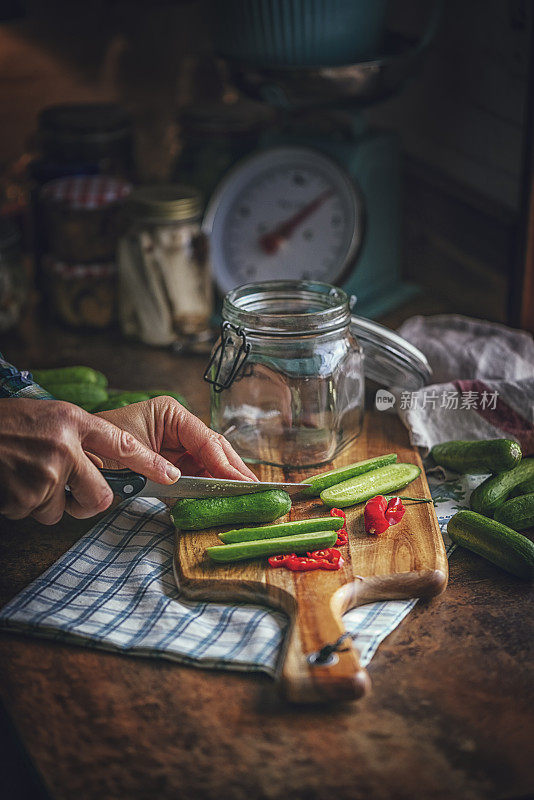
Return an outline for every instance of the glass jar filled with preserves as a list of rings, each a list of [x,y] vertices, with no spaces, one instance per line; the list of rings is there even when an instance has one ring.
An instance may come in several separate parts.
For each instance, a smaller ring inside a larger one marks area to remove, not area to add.
[[[365,375],[383,384],[417,388],[428,380],[430,372],[424,356],[395,333],[373,322],[352,316],[350,298],[340,289],[325,283],[306,281],[273,281],[244,285],[228,293],[224,299],[221,337],[215,346],[204,378],[211,384],[211,426],[226,437],[246,461],[294,468],[314,466],[329,462],[360,433],[363,419]]]
[[[174,184],[141,187],[132,193],[125,207],[125,231],[120,240],[118,253],[119,275],[119,308],[121,327],[126,335],[154,345],[174,345],[182,349],[202,350],[211,337],[212,289],[207,236],[201,231],[202,197],[193,187]]]

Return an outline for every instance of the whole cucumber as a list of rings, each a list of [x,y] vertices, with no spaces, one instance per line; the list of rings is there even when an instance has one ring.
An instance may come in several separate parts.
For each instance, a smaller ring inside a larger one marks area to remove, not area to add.
[[[171,510],[171,515],[176,527],[185,530],[203,529],[218,526],[242,523],[271,522],[288,513],[291,507],[291,499],[286,492],[279,490],[267,490],[267,491],[231,497],[218,497],[199,499],[188,499],[178,500]]]
[[[49,387],[44,387],[57,399],[75,404],[91,410],[98,404],[100,404],[107,399],[107,392],[105,388],[99,385],[92,383],[87,384],[79,383],[64,383]]]
[[[104,402],[93,408],[93,413],[117,409],[139,402],[145,401],[149,399],[148,393],[144,392],[135,392],[122,392],[107,398]]]
[[[356,476],[387,465],[396,462],[397,458],[397,454],[386,454],[332,470],[314,476],[302,482],[312,485],[303,490],[302,494],[306,496],[319,496],[322,491],[334,485]]]
[[[471,495],[470,504],[472,510],[487,516],[492,516],[498,507],[504,503],[517,486],[534,477],[534,458],[525,458],[518,465],[511,469],[488,478],[475,489]]]
[[[472,511],[462,510],[453,516],[447,525],[447,531],[453,542],[469,549],[507,571],[525,580],[534,580],[534,543],[521,534],[503,524]]]
[[[294,521],[267,526],[236,529],[218,534],[221,541],[226,544],[264,539],[275,538],[308,532],[332,530],[338,531],[343,526],[343,520],[338,517],[321,517],[311,519]]]
[[[189,408],[189,405],[185,397],[179,393],[171,391],[165,391],[152,391],[148,393],[150,398],[154,398],[162,396],[170,396],[176,400],[182,405],[187,408]]]
[[[519,444],[512,440],[503,438],[499,439],[470,441],[466,440],[448,441],[435,445],[431,450],[431,454],[436,464],[463,474],[483,474],[488,472],[497,473],[513,468],[521,461],[522,453]]]
[[[534,493],[534,476],[517,485],[511,493],[510,497],[516,497],[527,494]]]
[[[517,531],[524,531],[534,526],[534,493],[531,493],[510,499],[503,503],[496,511],[494,515],[495,520]]]
[[[35,382],[50,391],[49,386],[53,386],[64,383],[71,384],[77,383],[88,384],[93,384],[106,388],[108,384],[106,376],[102,373],[89,367],[83,366],[74,366],[52,369],[33,370],[32,375]]]
[[[231,544],[213,546],[206,548],[207,555],[213,560],[220,563],[235,562],[265,556],[293,553],[300,553],[332,547],[337,539],[336,531],[321,531],[271,539],[242,542]]]
[[[394,463],[357,476],[349,480],[337,484],[322,491],[320,497],[324,504],[330,507],[337,507],[341,508],[364,502],[377,495],[391,493],[403,488],[417,478],[421,471],[418,466],[408,463]]]

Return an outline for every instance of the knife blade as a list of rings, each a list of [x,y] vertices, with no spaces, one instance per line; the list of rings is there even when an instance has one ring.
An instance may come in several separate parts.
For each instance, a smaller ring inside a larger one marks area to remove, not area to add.
[[[143,496],[174,499],[236,496],[267,491],[273,489],[280,489],[292,495],[297,494],[310,485],[305,483],[275,482],[263,482],[243,481],[204,477],[184,476],[180,477],[176,483],[169,485],[160,484],[150,480],[144,476],[127,469],[108,470],[102,468],[101,473],[112,489],[115,495],[123,499]]]

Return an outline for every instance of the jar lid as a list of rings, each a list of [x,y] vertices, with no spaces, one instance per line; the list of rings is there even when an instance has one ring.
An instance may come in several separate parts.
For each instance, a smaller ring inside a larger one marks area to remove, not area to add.
[[[7,249],[14,246],[20,242],[21,236],[19,231],[15,224],[13,224],[7,217],[0,216],[0,249]]]
[[[200,215],[202,208],[202,194],[194,188],[189,186],[176,184],[156,184],[135,189],[129,197],[126,208],[129,215],[149,222],[163,222],[191,220]]]
[[[132,185],[126,181],[119,178],[95,175],[97,176],[72,176],[56,179],[44,185],[41,191],[41,196],[45,199],[63,203],[74,209],[82,209],[87,210],[101,208],[124,199],[131,193]]]
[[[353,315],[351,319],[351,330],[359,341],[364,353],[364,370],[366,377],[382,385],[414,390],[429,383],[432,375],[432,371],[426,357],[421,351],[395,332],[371,320]]]

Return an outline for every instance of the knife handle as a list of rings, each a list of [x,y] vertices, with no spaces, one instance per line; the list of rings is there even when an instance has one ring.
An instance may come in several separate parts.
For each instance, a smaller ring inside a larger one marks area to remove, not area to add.
[[[127,469],[101,469],[100,472],[110,486],[114,494],[122,500],[131,498],[138,494],[144,487],[147,481],[146,477],[131,470]]]

